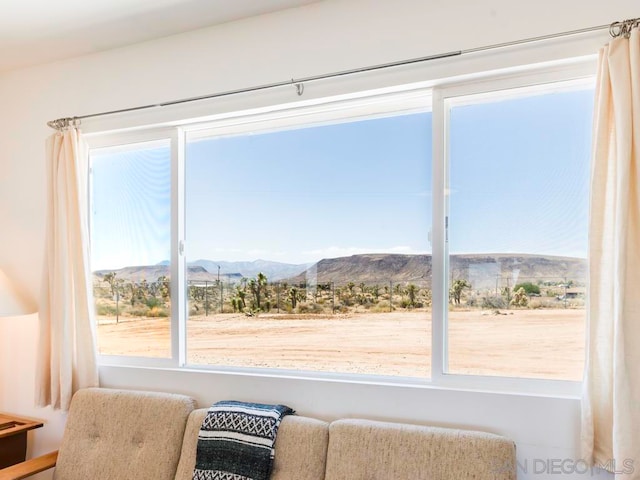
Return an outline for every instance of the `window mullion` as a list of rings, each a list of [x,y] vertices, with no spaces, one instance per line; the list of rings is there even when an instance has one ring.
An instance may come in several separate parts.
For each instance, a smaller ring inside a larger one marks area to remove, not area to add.
[[[442,380],[446,365],[446,321],[448,298],[446,283],[447,260],[446,227],[446,165],[447,126],[445,107],[442,92],[435,88],[433,93],[432,116],[433,153],[432,157],[433,173],[432,189],[433,193],[432,238],[432,368],[431,376],[432,382],[437,384]]]
[[[185,230],[184,213],[184,132],[179,129],[175,129],[172,134],[172,210],[171,229],[172,241],[171,264],[171,294],[172,298],[171,315],[171,335],[172,361],[182,367],[186,362],[186,272],[184,249]]]

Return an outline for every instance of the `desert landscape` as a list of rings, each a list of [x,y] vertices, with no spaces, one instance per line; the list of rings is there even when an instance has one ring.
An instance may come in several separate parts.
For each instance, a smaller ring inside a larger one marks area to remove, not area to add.
[[[226,263],[202,260],[187,265],[187,363],[193,365],[214,365],[427,378],[431,368],[431,259],[430,255],[364,254],[322,260],[312,265],[295,265],[264,261]],[[572,380],[581,380],[584,360],[586,261],[576,258],[518,254],[468,254],[451,256],[448,309],[448,369],[449,373]],[[169,358],[170,352],[171,283],[168,262],[94,273],[94,293],[98,318],[98,344],[102,354]]]
[[[188,339],[187,354],[189,364],[226,365],[428,378],[430,374],[431,352],[431,329],[430,312],[423,310],[380,313],[360,312],[330,315],[262,314],[252,317],[236,313],[192,316],[187,323]],[[449,315],[449,371],[453,373],[581,380],[584,361],[584,309],[539,309],[533,310],[485,311],[478,310],[452,311]],[[170,357],[169,318],[127,318],[116,324],[113,318],[100,317],[98,330],[99,350],[106,354],[160,357]]]

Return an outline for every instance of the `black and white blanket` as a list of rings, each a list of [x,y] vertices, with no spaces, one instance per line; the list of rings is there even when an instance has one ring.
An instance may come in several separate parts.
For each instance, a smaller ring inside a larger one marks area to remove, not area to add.
[[[284,416],[295,413],[292,409],[284,405],[271,405],[239,402],[235,401],[223,401],[215,404],[209,409],[199,432],[195,468],[192,480],[268,480],[272,470],[275,448],[276,434],[281,421]]]

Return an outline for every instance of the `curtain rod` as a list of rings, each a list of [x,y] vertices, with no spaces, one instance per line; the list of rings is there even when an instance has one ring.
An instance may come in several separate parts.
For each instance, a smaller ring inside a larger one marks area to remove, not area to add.
[[[267,84],[205,95],[158,103],[72,117],[60,118],[46,123],[49,127],[59,130],[72,126],[78,126],[81,120],[97,117],[138,111],[175,105],[245,93],[270,89],[290,85],[294,86],[300,97],[304,91],[304,84],[315,81],[402,66],[427,62],[435,60],[475,53],[563,37],[578,35],[595,31],[607,29],[612,37],[624,36],[628,38],[632,29],[640,26],[640,17],[609,24],[568,31],[478,47],[442,53],[410,59],[318,75]]]

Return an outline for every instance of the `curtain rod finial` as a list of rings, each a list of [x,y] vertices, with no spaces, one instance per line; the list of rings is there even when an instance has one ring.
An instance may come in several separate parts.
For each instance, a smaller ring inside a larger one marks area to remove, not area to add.
[[[80,118],[75,117],[60,118],[52,121],[46,122],[49,127],[59,131],[69,127],[79,127],[81,123]]]

